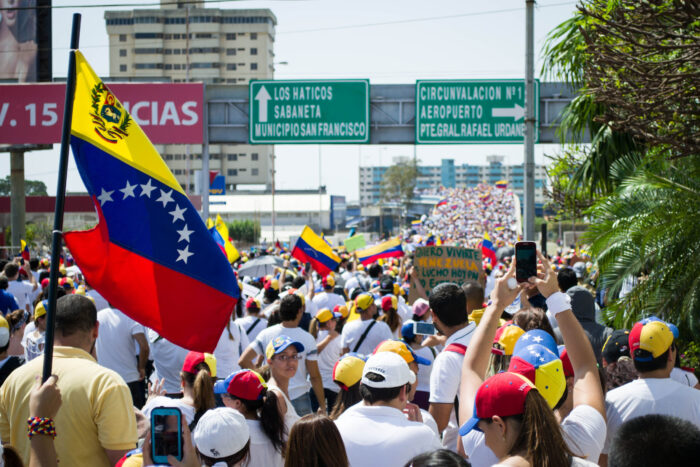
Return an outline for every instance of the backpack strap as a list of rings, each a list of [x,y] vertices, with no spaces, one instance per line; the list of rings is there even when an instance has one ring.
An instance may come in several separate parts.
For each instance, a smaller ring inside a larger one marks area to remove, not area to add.
[[[377,322],[376,320],[372,320],[372,321],[368,326],[360,337],[354,348],[352,352],[356,352],[364,341],[368,334],[371,329]]]
[[[246,335],[250,335],[251,332],[257,325],[261,320],[261,318],[257,318],[249,327],[246,331]]]

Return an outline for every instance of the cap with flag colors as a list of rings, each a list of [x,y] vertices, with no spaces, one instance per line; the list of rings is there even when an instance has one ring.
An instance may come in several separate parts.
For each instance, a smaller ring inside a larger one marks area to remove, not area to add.
[[[401,243],[401,239],[397,237],[376,245],[356,252],[359,261],[364,265],[370,264],[380,259],[385,258],[401,257],[405,255]]]
[[[268,387],[260,374],[252,370],[247,369],[243,369],[234,372],[224,379],[217,381],[214,385],[214,394],[229,394],[241,399],[253,401],[262,399],[264,395],[264,390]]]
[[[562,363],[558,356],[544,346],[539,344],[532,344],[517,351],[513,356],[509,365],[508,371],[520,374],[529,379],[537,388],[552,409],[554,408],[561,398],[564,393],[566,386],[565,376]]]
[[[216,359],[214,355],[210,353],[206,353],[191,351],[187,354],[181,370],[188,373],[197,374],[198,372],[197,366],[203,363],[209,368],[210,375],[214,378],[216,377]]]
[[[481,420],[489,420],[496,416],[503,418],[523,414],[525,401],[530,390],[535,389],[531,382],[521,375],[510,372],[503,372],[492,376],[484,381],[478,389],[475,397],[474,410],[472,417],[459,429],[459,435],[464,436],[474,429],[480,431],[477,424]]]
[[[27,243],[23,240],[21,238],[20,243],[20,254],[22,258],[26,261],[30,261],[30,254]]]
[[[324,276],[337,268],[341,260],[333,251],[326,241],[317,235],[309,226],[305,226],[292,251],[292,256],[300,261],[310,263],[317,273]]]
[[[651,317],[636,323],[629,332],[629,343],[630,353],[633,359],[637,361],[649,361],[662,355],[670,348],[676,336],[670,326],[665,322],[655,317]]]
[[[346,391],[352,386],[356,384],[361,380],[366,359],[364,356],[353,352],[349,352],[341,357],[335,364],[333,368],[332,375],[333,381]]]
[[[95,205],[98,217],[98,225],[90,230],[64,233],[65,242],[87,281],[113,305],[138,322],[154,330],[170,341],[182,347],[195,350],[213,351],[240,295],[238,285],[230,265],[209,233],[195,208],[147,137],[125,108],[96,75],[80,52],[76,51],[76,83],[71,132],[71,146],[80,175]]]
[[[267,344],[265,355],[268,360],[280,353],[290,346],[294,346],[298,352],[304,352],[304,346],[299,342],[293,340],[289,337],[285,335],[281,335],[276,337]]]

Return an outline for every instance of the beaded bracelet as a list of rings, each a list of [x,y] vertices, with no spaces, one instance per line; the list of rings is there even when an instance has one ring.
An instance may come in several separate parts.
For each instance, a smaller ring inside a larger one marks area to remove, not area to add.
[[[54,423],[53,419],[49,418],[37,417],[30,417],[27,421],[28,427],[27,429],[28,433],[28,437],[31,439],[35,434],[46,435],[53,437],[51,438],[56,438],[56,432]]]

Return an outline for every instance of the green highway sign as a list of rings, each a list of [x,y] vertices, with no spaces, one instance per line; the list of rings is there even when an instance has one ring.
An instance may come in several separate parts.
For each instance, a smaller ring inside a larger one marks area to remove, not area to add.
[[[293,143],[369,143],[369,100],[370,96],[368,80],[256,80],[249,83],[249,140],[250,144]]]
[[[416,143],[448,144],[453,143],[477,143],[482,144],[499,143],[523,143],[525,131],[524,119],[525,113],[525,80],[453,80],[441,81],[425,80],[416,82]],[[539,81],[535,80],[535,143],[539,138],[537,129],[539,124]]]

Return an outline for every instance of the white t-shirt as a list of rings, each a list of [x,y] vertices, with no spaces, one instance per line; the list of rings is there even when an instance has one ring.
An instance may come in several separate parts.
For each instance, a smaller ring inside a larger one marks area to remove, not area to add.
[[[34,292],[33,285],[26,281],[20,281],[14,280],[12,281],[8,281],[8,286],[7,291],[13,295],[18,305],[22,310],[26,310],[32,313],[31,304],[35,295]],[[36,290],[40,290],[37,286]]]
[[[399,296],[397,300],[398,304],[397,312],[401,318],[402,322],[404,322],[412,318],[413,314],[412,307],[407,304],[403,296]]]
[[[587,405],[581,405],[574,408],[571,412],[561,423],[562,435],[570,450],[576,455],[597,463],[603,446],[606,430],[605,421],[602,415],[595,409]],[[487,467],[498,463],[498,459],[485,442],[484,433],[473,430],[461,439],[469,461],[473,467]]]
[[[262,429],[260,420],[254,420],[246,419],[250,434],[250,454],[247,461],[242,465],[245,467],[284,467],[284,460],[280,452],[276,450],[274,446],[268,437]]]
[[[252,342],[262,330],[264,330],[267,326],[268,321],[262,316],[259,317],[255,316],[247,315],[243,317],[235,320],[243,332],[247,334],[249,342]],[[252,324],[257,321],[258,321],[256,325],[251,329]],[[247,331],[250,329],[250,332]]]
[[[670,378],[640,378],[610,391],[606,394],[607,436],[602,453],[607,454],[612,440],[620,426],[626,421],[641,416],[651,414],[671,415],[691,422],[700,428],[700,391],[682,384]]]
[[[34,328],[32,332],[25,334],[22,340],[22,345],[24,348],[24,352],[25,360],[28,362],[37,357],[43,354],[45,342],[45,332],[40,332]]]
[[[248,337],[235,322],[229,320],[229,327],[232,338],[229,337],[229,330],[224,329],[220,338],[214,351],[214,356],[216,357],[217,377],[221,378],[225,378],[232,373],[240,369],[238,362],[243,350],[248,347],[250,342]]]
[[[341,344],[342,348],[348,347],[350,352],[354,351],[363,355],[368,355],[372,353],[379,343],[392,338],[392,334],[390,328],[386,323],[377,321],[373,326],[358,349],[355,349],[356,344],[369,325],[374,321],[372,319],[363,321],[358,319],[353,321],[346,323],[342,331],[341,337],[342,339]]]
[[[325,308],[329,308],[332,312],[336,305],[345,305],[345,300],[339,295],[332,292],[320,292],[313,297],[312,301],[316,306],[318,310]]]
[[[150,354],[154,362],[155,371],[151,377],[158,380],[165,378],[164,388],[168,394],[181,393],[181,381],[180,372],[189,351],[175,344],[162,337],[154,330],[148,329],[147,338],[149,342]]]
[[[318,364],[323,383],[323,387],[334,392],[339,392],[339,387],[333,380],[332,374],[334,366],[340,357],[342,352],[341,337],[337,336],[329,342],[327,346],[320,353],[318,357]],[[325,339],[328,335],[328,331],[322,330],[318,332],[317,345]]]
[[[459,393],[459,388],[463,357],[461,353],[444,350],[435,358],[430,375],[430,403],[447,403],[454,404],[455,399]],[[442,446],[447,449],[457,452],[457,444],[459,427],[454,408],[452,409],[448,424],[443,433]],[[453,334],[446,340],[445,348],[454,343],[468,346],[476,326],[473,322]]]
[[[417,455],[441,448],[438,437],[429,427],[424,424],[408,420],[402,411],[392,407],[382,406],[367,406],[361,402],[346,410],[335,422],[345,446],[350,465],[354,467],[361,467],[374,465],[386,467],[401,467]]]
[[[674,367],[671,372],[670,378],[680,383],[694,388],[698,383],[698,378],[692,372],[686,371],[680,368]]]
[[[309,313],[312,318],[316,316],[319,310],[318,306],[312,301],[314,300],[309,300],[306,296],[305,303],[305,312]]]
[[[109,307],[109,303],[96,289],[91,289],[86,292],[86,296],[92,297],[95,302],[95,306],[98,311]]]
[[[430,377],[433,365],[418,365],[419,370],[417,376],[417,390],[419,391],[430,392]],[[413,349],[416,354],[421,357],[426,359],[431,362],[434,362],[436,356],[430,347],[421,347]]]
[[[307,379],[306,360],[316,361],[318,358],[316,342],[312,335],[300,328],[296,327],[290,328],[284,327],[281,323],[267,328],[259,333],[255,340],[248,346],[258,354],[264,356],[268,343],[278,336],[285,335],[293,340],[301,343],[304,347],[303,355],[304,359],[300,360],[296,374],[290,379],[288,388],[289,396],[292,400],[296,399],[310,390],[311,386]]]
[[[145,335],[144,327],[117,309],[106,308],[97,312],[97,318],[100,324],[98,338],[96,343],[97,359],[99,364],[116,372],[128,383],[139,380],[139,375],[136,356],[137,352],[137,346],[133,336],[140,333]]]
[[[427,411],[423,409],[420,409],[422,416],[423,424],[429,427],[435,434],[439,440],[440,434],[438,428],[437,423],[432,415]]]

